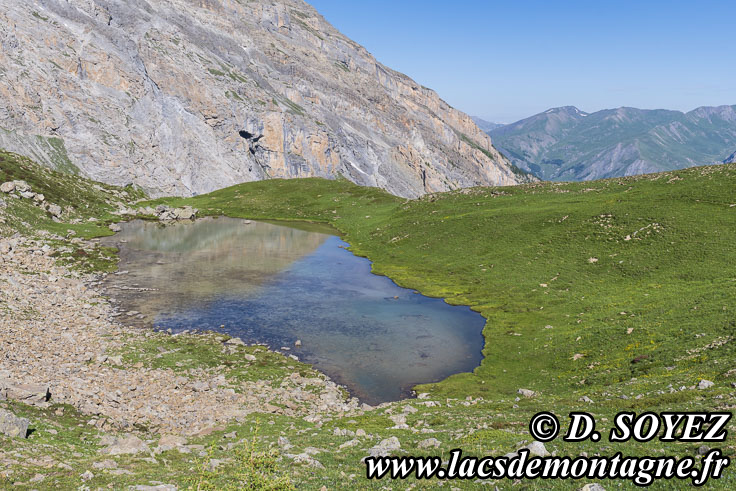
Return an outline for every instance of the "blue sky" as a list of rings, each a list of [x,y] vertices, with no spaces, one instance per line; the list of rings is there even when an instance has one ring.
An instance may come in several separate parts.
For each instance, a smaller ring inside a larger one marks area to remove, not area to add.
[[[492,121],[511,122],[556,106],[574,105],[585,111],[624,106],[689,110],[702,105],[736,104],[736,36],[734,32],[736,1],[658,1],[534,1],[512,0],[499,1],[371,0],[307,0],[330,22],[349,37],[365,46],[379,61],[414,78],[417,82],[434,89],[450,104],[466,112]]]

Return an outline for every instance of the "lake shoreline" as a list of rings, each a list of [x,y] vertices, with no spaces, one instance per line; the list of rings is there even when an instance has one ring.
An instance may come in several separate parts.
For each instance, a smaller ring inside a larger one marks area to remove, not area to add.
[[[452,375],[471,372],[482,360],[484,318],[461,306],[452,306],[444,300],[419,295],[417,291],[400,287],[390,277],[374,274],[371,259],[354,255],[340,238],[308,239],[309,249],[301,250],[294,245],[305,241],[315,229],[309,226],[293,230],[293,221],[268,222],[230,217],[206,217],[154,226],[147,222],[133,221],[118,225],[124,231],[103,240],[104,245],[118,248],[120,260],[118,271],[107,275],[102,285],[119,311],[114,314],[126,324],[166,331],[208,331],[238,337],[248,343],[263,344],[286,356],[298,355],[362,401],[374,405],[413,397],[415,385],[438,382]],[[262,266],[258,255],[265,246],[267,264],[284,252],[288,252],[287,268],[258,287],[258,294],[242,306],[233,299],[252,297],[249,287],[238,294]],[[370,381],[383,371],[397,378],[396,394],[383,396],[364,391],[355,380]],[[336,339],[349,341],[357,328],[359,345],[334,345]],[[166,320],[181,309],[186,309],[181,321]],[[339,336],[318,337],[337,328]],[[276,338],[269,334],[272,324],[279,331]],[[390,363],[398,363],[407,368],[389,369]],[[369,346],[360,346],[369,334],[372,340]],[[394,354],[382,355],[385,349],[400,350]],[[288,310],[278,299],[289,298]],[[338,232],[334,227],[317,233]],[[200,262],[207,270],[197,273]],[[222,294],[234,300],[218,300]],[[344,292],[336,297],[331,293],[338,290]],[[303,294],[302,283],[308,288]]]
[[[148,366],[128,358],[140,343],[168,345],[167,339],[185,339],[189,342],[231,353],[259,351],[265,353],[263,347],[242,345],[216,333],[173,335],[122,325],[103,293],[96,288],[99,276],[75,275],[65,268],[54,265],[53,250],[49,248],[39,257],[40,245],[30,239],[18,238],[13,241],[12,252],[0,265],[2,276],[10,279],[15,297],[21,300],[31,290],[44,292],[34,299],[34,308],[44,319],[44,323],[23,321],[15,315],[3,316],[0,328],[5,356],[0,362],[0,372],[10,385],[45,386],[50,397],[38,401],[39,408],[61,403],[69,404],[85,414],[96,415],[111,429],[123,430],[141,422],[163,433],[195,434],[256,411],[273,412],[273,404],[246,395],[246,387],[227,382],[218,368],[191,371]],[[305,416],[341,412],[360,411],[358,401],[345,399],[345,391],[323,374],[318,374],[329,404],[320,404],[306,410]],[[267,400],[288,400],[288,393],[251,388]],[[164,400],[168,410],[162,413],[154,408]],[[28,350],[46,354],[38,359],[27,355]],[[293,360],[288,361],[300,370],[313,371]],[[20,331],[12,325],[19,320],[26,327]],[[45,344],[44,339],[55,339],[55,345]],[[137,380],[157,381],[143,386]],[[302,377],[295,377],[294,381],[298,387]],[[117,388],[132,388],[121,394]],[[20,307],[14,309],[11,302],[9,310],[22,311]],[[362,410],[373,409],[363,404]]]

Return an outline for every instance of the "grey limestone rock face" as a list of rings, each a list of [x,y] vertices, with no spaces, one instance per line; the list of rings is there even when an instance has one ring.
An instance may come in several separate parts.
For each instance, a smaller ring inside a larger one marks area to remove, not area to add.
[[[252,180],[317,176],[331,178],[343,176],[358,184],[382,187],[395,194],[411,198],[426,193],[476,185],[510,185],[530,179],[515,169],[493,146],[489,137],[465,114],[449,106],[435,92],[378,63],[364,48],[344,36],[304,1],[170,0],[0,0],[0,120],[4,129],[0,143],[52,165],[79,171],[97,180],[120,185],[135,184],[155,195],[193,195]]]

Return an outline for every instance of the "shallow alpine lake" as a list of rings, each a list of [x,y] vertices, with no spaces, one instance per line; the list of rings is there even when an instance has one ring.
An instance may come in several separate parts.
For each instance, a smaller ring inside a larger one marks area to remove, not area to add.
[[[213,330],[239,337],[248,343],[262,343],[310,363],[365,402],[375,404],[408,396],[415,384],[435,382],[455,373],[471,371],[480,364],[485,318],[465,307],[453,306],[400,287],[386,277],[372,274],[370,260],[353,255],[346,244],[326,226],[301,223],[278,224],[221,217],[165,225],[137,220],[122,225],[122,232],[104,239],[103,244],[120,248],[120,273],[108,275],[104,285],[121,310],[141,313],[123,317],[177,333],[184,330]]]

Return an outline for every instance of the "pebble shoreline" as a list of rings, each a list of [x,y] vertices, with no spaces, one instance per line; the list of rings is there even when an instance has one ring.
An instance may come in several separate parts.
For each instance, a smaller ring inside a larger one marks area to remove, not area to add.
[[[186,374],[169,369],[148,368],[139,363],[129,366],[118,366],[122,358],[111,354],[124,352],[130,344],[163,334],[147,329],[126,327],[115,321],[114,311],[107,299],[93,286],[99,278],[94,275],[83,275],[56,264],[52,248],[40,241],[17,236],[0,240],[0,385],[12,388],[0,394],[12,399],[14,394],[24,394],[19,386],[34,387],[31,396],[42,386],[48,389],[48,402],[42,396],[30,397],[23,402],[41,406],[57,403],[70,404],[93,419],[95,425],[104,430],[132,430],[135,425],[145,425],[156,432],[193,435],[208,431],[232,420],[241,420],[250,413],[261,412],[298,416],[314,422],[330,415],[359,414],[371,408],[346,397],[343,390],[325,376],[303,377],[296,371],[279,383],[267,381],[244,382],[230,381],[215,368],[187,370]],[[237,347],[222,343],[222,350],[231,353]]]

